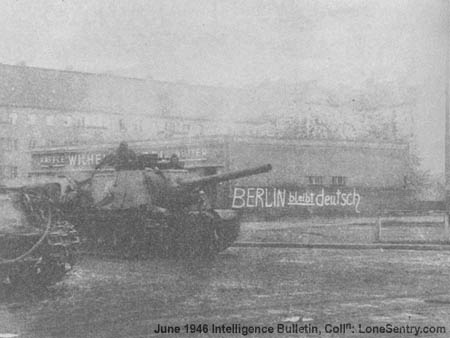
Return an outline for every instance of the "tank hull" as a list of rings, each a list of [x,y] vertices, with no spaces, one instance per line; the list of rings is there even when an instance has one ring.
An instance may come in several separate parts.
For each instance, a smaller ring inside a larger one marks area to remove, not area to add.
[[[65,218],[75,225],[86,245],[86,250],[105,252],[126,257],[164,256],[187,257],[209,257],[228,248],[236,239],[239,233],[240,224],[239,215],[233,210],[215,209],[213,205],[215,186],[221,182],[266,172],[271,169],[270,164],[258,167],[220,174],[202,176],[184,169],[171,169],[161,170],[157,168],[135,169],[131,168],[95,170],[90,178],[78,184],[73,191],[69,193],[63,206]]]

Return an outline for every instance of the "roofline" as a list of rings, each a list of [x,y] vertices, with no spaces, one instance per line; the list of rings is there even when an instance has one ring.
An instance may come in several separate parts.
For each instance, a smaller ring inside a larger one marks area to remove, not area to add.
[[[0,107],[14,108],[19,109],[29,109],[49,111],[59,111],[62,113],[72,112],[91,113],[106,113],[114,115],[118,115],[123,116],[123,113],[122,113],[118,111],[113,111],[109,109],[108,110],[94,109],[86,110],[88,109],[79,109],[59,107],[33,106],[35,105],[26,105],[8,104],[0,103]]]
[[[409,149],[409,144],[405,142],[395,142],[366,140],[368,141],[359,140],[326,139],[287,139],[271,137],[259,137],[237,136],[233,136],[233,141],[238,143],[239,142],[251,144],[264,144],[269,145],[315,147],[313,146],[322,147],[327,147],[331,148],[337,146],[341,147],[354,148],[388,149]]]
[[[183,86],[187,86],[197,88],[213,89],[222,90],[230,90],[240,92],[247,90],[247,88],[242,87],[214,85],[202,84],[190,83],[182,81],[174,81],[162,80],[156,79],[152,77],[147,78],[143,77],[136,77],[114,74],[102,72],[93,72],[74,70],[41,67],[29,65],[18,65],[2,63],[0,61],[0,67],[23,68],[29,68],[42,71],[53,72],[58,72],[75,74],[92,76],[105,77],[124,79],[133,80],[143,82],[151,82],[158,83],[164,85]],[[254,86],[249,88],[255,88]]]
[[[240,91],[245,88],[229,86],[231,87],[209,85],[190,83],[179,81],[175,81],[160,80],[152,78],[142,78],[108,73],[102,72],[93,72],[74,70],[41,67],[29,65],[17,65],[2,63],[0,61],[0,67],[21,68],[29,68],[42,71],[67,73],[83,75],[115,78],[133,80],[143,82],[156,82],[165,85],[185,86],[201,88],[214,89],[227,89]]]
[[[98,73],[82,71],[70,70],[63,69],[47,68],[34,66],[24,65],[14,65],[10,64],[0,63],[0,67],[21,68],[29,68],[38,70],[42,71],[53,72],[58,72],[76,74],[94,76],[109,77],[127,79],[132,80],[141,81],[143,82],[148,80],[145,78],[141,78],[125,76],[107,73]]]
[[[409,148],[409,144],[405,142],[382,142],[349,140],[335,140],[331,139],[327,140],[313,140],[283,139],[271,137],[249,137],[218,135],[212,135],[210,136],[204,136],[188,138],[184,137],[180,137],[163,140],[159,139],[131,140],[127,142],[131,148],[139,148],[148,146],[153,147],[189,145],[198,145],[206,142],[211,143],[222,144],[230,142],[251,144],[288,146],[311,147],[335,147],[358,148],[385,149],[405,150]],[[59,153],[66,152],[87,151],[110,150],[114,149],[118,146],[118,142],[109,142],[111,143],[93,144],[88,144],[72,146],[44,147],[36,148],[29,151],[32,154]]]
[[[98,113],[107,114],[121,117],[126,118],[124,115],[124,110],[98,109],[83,109],[65,108],[61,107],[57,108],[53,107],[38,106],[24,105],[8,104],[4,104],[0,103],[0,107],[12,108],[21,109],[26,109],[41,110],[45,113],[48,111],[66,113],[90,113],[88,114]],[[127,115],[140,116],[148,116],[152,118],[159,119],[173,120],[182,121],[215,121],[214,119],[210,119],[203,117],[185,117],[173,115],[169,115],[155,114],[146,112],[142,112],[132,113],[127,112],[126,111]]]

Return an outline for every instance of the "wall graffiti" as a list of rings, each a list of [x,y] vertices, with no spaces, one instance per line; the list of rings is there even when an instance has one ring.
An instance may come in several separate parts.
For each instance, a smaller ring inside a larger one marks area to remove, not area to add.
[[[243,208],[276,208],[293,207],[297,206],[302,207],[353,207],[356,213],[360,213],[359,208],[361,196],[355,189],[349,191],[338,189],[334,191],[326,191],[323,188],[319,191],[306,191],[302,192],[285,189],[277,188],[247,187],[234,187],[232,204],[232,208],[240,209]]]

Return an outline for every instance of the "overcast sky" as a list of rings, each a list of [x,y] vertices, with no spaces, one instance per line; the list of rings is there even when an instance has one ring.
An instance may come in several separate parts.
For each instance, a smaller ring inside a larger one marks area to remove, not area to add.
[[[425,168],[438,172],[443,170],[445,59],[448,40],[447,19],[450,12],[446,0],[381,0],[375,1],[353,0],[142,0],[78,0],[18,1],[2,0],[0,7],[0,63],[15,64],[22,61],[29,65],[50,68],[71,68],[75,70],[95,72],[111,72],[124,75],[200,84],[238,87],[256,85],[262,81],[277,81],[298,82],[315,80],[323,88],[338,88],[340,84],[350,85],[356,88],[368,80],[382,83],[388,81],[416,87],[418,95],[415,117],[418,144]]]

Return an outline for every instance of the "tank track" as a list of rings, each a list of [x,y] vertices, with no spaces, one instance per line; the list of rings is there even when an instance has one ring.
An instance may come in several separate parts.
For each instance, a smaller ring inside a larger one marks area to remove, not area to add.
[[[103,211],[89,214],[83,219],[72,220],[78,223],[77,229],[82,239],[83,249],[90,254],[111,255],[116,257],[141,259],[151,257],[208,257],[214,255],[230,246],[236,239],[239,233],[239,220],[226,221],[221,219],[213,210],[206,212],[195,212],[181,213],[177,215],[154,215],[150,216],[146,213],[134,209],[127,212],[111,212],[107,214]]]
[[[171,254],[178,257],[210,257],[228,248],[236,239],[239,233],[240,224],[238,220],[227,221],[223,220],[212,210],[200,213],[195,212],[191,212],[186,215],[183,215],[183,219],[176,223],[175,228]]]

